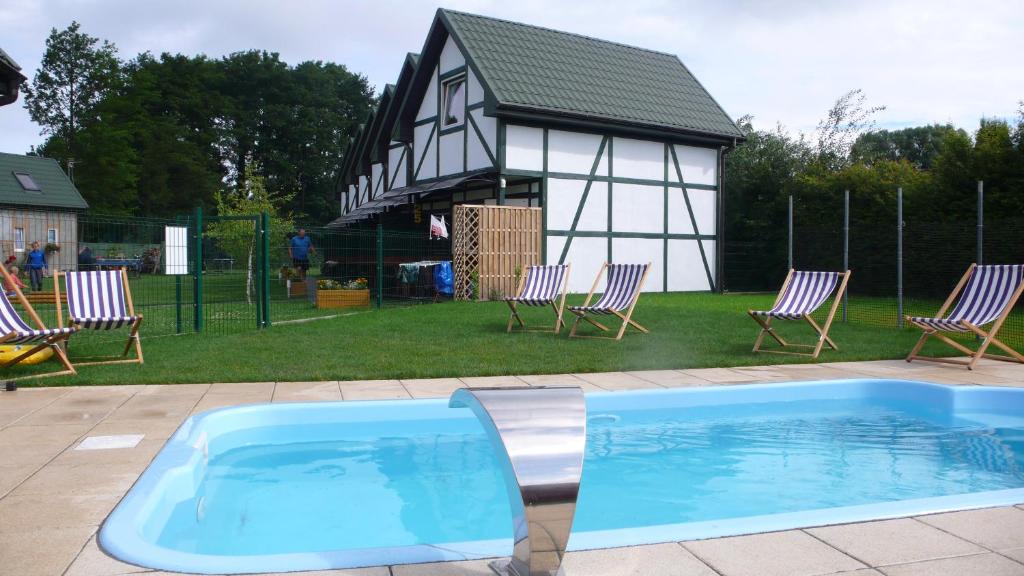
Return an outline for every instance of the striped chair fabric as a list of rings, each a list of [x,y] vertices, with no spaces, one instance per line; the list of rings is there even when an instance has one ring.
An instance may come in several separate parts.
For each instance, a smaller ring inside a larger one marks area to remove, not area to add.
[[[569,306],[570,310],[575,311],[588,312],[596,314],[610,314],[626,309],[633,300],[649,264],[609,264],[607,272],[607,286],[605,291],[597,302],[589,306]]]
[[[507,297],[505,301],[516,302],[531,306],[545,306],[553,302],[557,297],[565,279],[567,265],[551,265],[549,266],[531,266],[527,268],[524,286],[520,293],[514,297]]]
[[[828,298],[835,289],[842,276],[840,272],[794,271],[785,292],[778,302],[770,311],[752,311],[756,315],[794,320],[802,318],[806,314],[811,314]]]
[[[992,322],[1001,316],[1013,294],[1024,280],[1024,265],[987,265],[975,267],[959,300],[950,314],[945,318],[919,317],[909,317],[912,322],[937,330],[948,331],[965,332],[969,330],[961,322],[966,321],[977,327]]]
[[[99,330],[107,330],[121,327],[136,321],[138,317],[129,315],[126,306],[123,278],[120,270],[107,271],[66,272],[67,299],[71,323],[84,328]]]
[[[15,333],[16,337],[5,341],[4,344],[17,344],[41,341],[56,335],[73,333],[77,329],[73,328],[45,329],[33,329],[27,324],[23,320],[14,308],[5,292],[0,291],[0,337]]]

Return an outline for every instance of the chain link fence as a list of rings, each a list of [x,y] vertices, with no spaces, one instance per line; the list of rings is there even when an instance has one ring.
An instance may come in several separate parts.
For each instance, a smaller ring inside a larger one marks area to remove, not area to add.
[[[971,263],[996,264],[1024,264],[1024,215],[984,215],[980,221],[977,213],[951,215],[949,219],[938,221],[932,216],[901,210],[899,194],[884,203],[875,198],[861,198],[853,191],[847,196],[820,196],[813,199],[796,198],[773,227],[757,236],[746,230],[732,238],[726,230],[724,288],[731,292],[777,292],[789,267],[801,270],[841,270],[848,267],[852,272],[846,301],[838,320],[889,328],[903,328],[905,315],[934,316]],[[1024,347],[1024,302],[1019,302],[1001,330],[1001,338],[1011,346]],[[974,335],[964,334],[958,337],[972,340]]]

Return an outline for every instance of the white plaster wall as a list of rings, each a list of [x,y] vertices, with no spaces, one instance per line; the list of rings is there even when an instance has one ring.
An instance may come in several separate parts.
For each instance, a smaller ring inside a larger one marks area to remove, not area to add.
[[[717,178],[717,150],[712,148],[704,148],[681,145],[675,145],[675,151],[684,180],[689,184],[700,184],[715,185]],[[678,177],[674,166],[670,166],[670,180],[678,182]]]
[[[558,172],[589,175],[592,168],[603,137],[598,135],[557,130],[549,130],[548,137],[548,172]],[[607,167],[605,171],[602,175],[607,175]]]
[[[494,117],[486,116],[481,108],[469,112],[484,138],[484,141],[493,156],[497,159],[497,122]],[[475,131],[470,128],[471,133]]]
[[[697,224],[698,230],[701,235],[714,235],[716,231],[715,206],[716,202],[716,192],[708,190],[690,189],[688,191],[691,205]],[[695,234],[686,206],[682,189],[669,187],[669,232],[675,234]]]
[[[506,167],[514,169],[539,171],[543,170],[543,130],[539,128],[511,125],[507,125],[505,137],[506,141]]]
[[[372,197],[376,198],[380,194],[384,191],[385,188],[383,183],[384,177],[384,167],[382,163],[375,163],[371,165],[372,181],[373,179]]]
[[[389,170],[389,183],[390,189],[394,189],[406,186],[407,162],[408,158],[404,152],[406,148],[402,147],[389,150],[389,160],[388,164]]]
[[[360,205],[364,203],[368,200],[368,196],[369,180],[365,175],[360,175],[358,179],[359,193],[359,203]]]
[[[453,40],[449,35],[444,45],[440,57],[440,70],[441,74],[465,65],[465,60],[461,52]]]
[[[432,73],[430,81],[425,93],[416,117],[416,121],[436,116],[438,110],[437,93],[438,89],[437,72],[436,66]]]
[[[549,178],[548,182],[547,205],[546,213],[548,222],[547,228],[557,230],[569,230],[586,186],[587,181]],[[576,230],[581,231],[607,231],[607,184],[602,182],[595,182],[592,186],[587,198],[587,202],[581,214]]]
[[[440,136],[440,175],[445,175],[463,172],[464,160],[464,135],[461,129],[458,131]]]
[[[707,279],[707,275],[700,252],[697,240],[683,240],[669,239],[668,244],[668,291],[706,291],[711,289]],[[703,246],[708,259],[709,266],[713,276],[715,270],[714,266],[716,245],[714,241],[703,241]]]
[[[467,103],[471,105],[480,102],[484,100],[484,91],[481,83],[471,69],[467,69],[467,80],[468,84],[467,89]]]
[[[616,177],[646,179],[664,181],[664,145],[657,142],[644,141],[615,137],[613,143],[613,160],[612,175]]]
[[[565,262],[572,265],[568,286],[568,291],[572,293],[588,293],[597,274],[607,257],[607,238],[590,238],[578,237],[573,239],[566,257]],[[547,251],[546,255],[548,264],[557,264],[567,237],[549,236],[547,240]]]
[[[468,146],[466,162],[466,170],[472,170],[482,168],[491,167],[492,163],[485,149],[485,145],[477,135],[476,131],[467,123],[467,142]],[[474,110],[471,114],[478,112],[482,115],[482,110]]]
[[[652,266],[644,285],[643,292],[659,292],[663,291],[664,244],[662,239],[624,238],[612,238],[612,257],[614,262],[618,264],[642,264],[650,262]]]
[[[664,187],[629,184],[615,183],[612,196],[613,209],[612,220],[614,232],[623,232],[662,233],[664,229]],[[614,171],[617,175],[617,164]]]
[[[417,181],[437,176],[437,147],[435,143],[437,137],[436,133],[430,138],[433,127],[432,123],[414,127],[414,159],[413,170],[420,166],[420,170],[416,177]],[[420,163],[422,158],[422,166]]]

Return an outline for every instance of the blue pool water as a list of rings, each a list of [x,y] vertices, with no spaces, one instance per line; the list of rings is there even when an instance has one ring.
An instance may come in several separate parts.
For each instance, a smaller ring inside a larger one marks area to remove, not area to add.
[[[1024,501],[1024,390],[950,387],[919,383],[865,380],[828,383],[782,384],[588,395],[587,449],[579,504],[569,548],[588,548],[698,538]],[[108,520],[99,535],[102,546],[123,559],[151,567],[202,572],[236,572],[311,569],[505,555],[511,552],[511,525],[504,480],[487,436],[470,411],[447,408],[446,400],[252,406],[211,412],[187,421]]]

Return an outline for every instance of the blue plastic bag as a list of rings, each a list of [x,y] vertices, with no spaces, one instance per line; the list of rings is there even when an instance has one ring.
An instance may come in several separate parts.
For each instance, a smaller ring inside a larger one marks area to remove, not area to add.
[[[450,261],[442,261],[434,267],[434,278],[435,288],[439,294],[453,295],[453,273]]]

